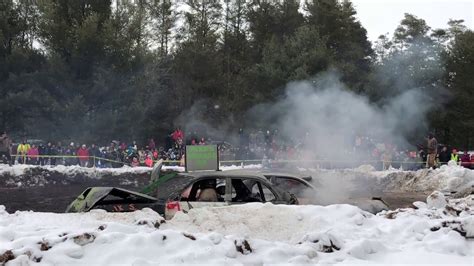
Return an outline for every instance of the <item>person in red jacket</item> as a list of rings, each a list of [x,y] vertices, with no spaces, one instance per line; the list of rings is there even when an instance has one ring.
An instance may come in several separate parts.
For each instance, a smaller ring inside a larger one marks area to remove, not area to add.
[[[88,165],[89,157],[89,151],[84,143],[77,151],[77,155],[79,158],[80,166],[85,167],[89,166]]]
[[[147,154],[145,161],[145,165],[149,167],[153,167],[153,159],[148,155]]]
[[[177,140],[183,140],[184,138],[184,134],[182,130],[178,127],[172,134],[171,136],[175,143],[179,141]]]

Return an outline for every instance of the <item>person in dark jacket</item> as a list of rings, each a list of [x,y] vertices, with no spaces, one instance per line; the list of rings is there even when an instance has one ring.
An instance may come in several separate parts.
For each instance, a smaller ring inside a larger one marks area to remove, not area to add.
[[[451,155],[446,146],[443,146],[443,147],[438,156],[440,164],[443,165],[448,163],[451,157]]]
[[[101,153],[98,147],[94,144],[93,143],[89,149],[89,165],[97,167],[99,164],[99,158],[101,157]]]
[[[1,161],[3,156],[4,156],[11,167],[12,164],[12,160],[10,155],[11,151],[11,141],[6,132],[2,132],[1,136],[0,137],[0,159]]]
[[[51,166],[55,166],[56,165],[57,157],[56,157],[59,153],[58,149],[55,144],[49,143],[48,144],[48,145],[51,144],[49,148],[49,155],[51,156],[50,159],[50,164]]]
[[[37,161],[38,165],[46,165],[47,163],[47,158],[43,156],[47,155],[46,150],[46,148],[44,144],[42,143],[40,143],[38,147],[38,149],[39,157]]]

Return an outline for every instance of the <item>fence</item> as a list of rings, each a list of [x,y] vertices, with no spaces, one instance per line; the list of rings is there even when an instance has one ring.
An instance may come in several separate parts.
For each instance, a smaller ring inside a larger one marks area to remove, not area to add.
[[[364,165],[371,165],[378,170],[386,169],[389,167],[400,168],[404,170],[416,170],[425,166],[425,162],[419,161],[387,161],[385,162],[381,160],[271,160],[262,159],[258,160],[226,160],[220,161],[220,166],[239,166],[243,168],[250,165],[261,165],[265,167],[280,167],[289,166],[311,168],[334,169],[340,169],[355,168]],[[131,166],[131,163],[102,157],[92,156],[56,155],[34,155],[30,156],[26,155],[15,155],[14,158],[23,158],[23,164],[28,159],[38,159],[34,161],[41,159],[51,160],[53,158],[62,160],[62,162],[54,165],[64,165],[67,159],[74,159],[76,162],[82,159],[91,163],[90,167],[104,167],[104,162],[118,166],[126,165]],[[163,160],[164,165],[173,166],[184,166],[184,160]],[[458,163],[474,169],[474,162],[460,162]],[[77,163],[72,163],[72,165],[77,165]],[[155,159],[153,163],[157,162]],[[442,164],[439,162],[438,166]],[[27,162],[26,164],[32,164]]]

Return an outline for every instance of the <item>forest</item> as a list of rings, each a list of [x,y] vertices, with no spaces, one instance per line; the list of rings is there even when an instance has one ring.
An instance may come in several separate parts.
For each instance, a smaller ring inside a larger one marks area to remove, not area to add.
[[[446,28],[431,28],[423,19],[411,14],[405,14],[393,34],[382,34],[374,43],[368,39],[366,30],[359,21],[353,4],[347,0],[308,0],[300,7],[300,1],[228,0],[217,1],[121,0],[0,0],[0,128],[6,130],[15,139],[26,137],[32,138],[105,142],[115,139],[142,140],[152,137],[160,141],[176,127],[183,126],[183,119],[198,119],[217,127],[224,124],[231,130],[242,128],[268,128],[272,125],[254,120],[249,112],[254,106],[275,101],[283,96],[288,82],[312,79],[328,71],[335,72],[349,91],[368,98],[371,104],[380,106],[405,90],[419,88],[435,105],[428,113],[426,131],[435,132],[439,142],[474,149],[474,32],[455,18],[446,22]]]

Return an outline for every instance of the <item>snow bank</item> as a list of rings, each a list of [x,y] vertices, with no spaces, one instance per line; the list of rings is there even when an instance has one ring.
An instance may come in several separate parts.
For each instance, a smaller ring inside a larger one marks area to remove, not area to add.
[[[451,164],[442,166],[434,170],[430,169],[424,169],[416,171],[397,171],[375,172],[374,174],[377,178],[381,178],[380,182],[383,187],[387,190],[416,191],[432,191],[436,190],[445,191],[457,191],[464,188],[474,186],[474,171],[451,163]]]
[[[91,176],[107,174],[118,175],[126,173],[146,173],[151,172],[151,168],[147,167],[132,167],[126,166],[119,168],[92,168],[77,166],[66,166],[62,165],[52,166],[39,166],[22,164],[18,164],[11,166],[4,164],[0,164],[0,175],[8,174],[13,176],[17,176],[22,175],[29,171],[33,169],[41,169],[58,172],[59,173],[73,175],[82,174]]]
[[[24,187],[30,187],[52,185],[67,185],[73,183],[94,183],[94,185],[101,185],[96,183],[101,180],[110,179],[119,180],[119,185],[126,185],[130,184],[148,182],[152,169],[148,167],[134,167],[124,166],[120,168],[92,168],[76,166],[66,166],[62,165],[54,166],[44,166],[24,165],[22,164],[10,166],[5,164],[0,164],[0,187],[7,187],[11,188]],[[163,166],[164,170],[184,171],[184,167],[176,166]],[[233,166],[223,166],[221,170],[229,170],[243,168],[240,166],[231,165]],[[260,165],[249,165],[244,168],[256,168],[261,167]]]
[[[195,263],[210,264],[268,264],[272,263],[301,264],[311,263],[332,264],[338,263],[351,264],[381,263],[442,264],[448,265],[459,264],[472,265],[474,256],[474,196],[451,201],[443,208],[430,208],[425,204],[416,204],[419,209],[402,209],[380,213],[374,216],[350,205],[312,206],[285,206],[266,204],[249,204],[216,208],[193,209],[187,214],[180,213],[172,220],[165,223],[159,215],[148,209],[131,213],[107,213],[102,211],[80,214],[60,214],[25,212],[7,213],[0,207],[0,261],[8,261],[6,265],[31,264],[38,261],[40,265],[70,264],[93,265],[115,264],[128,265],[143,265]]]

